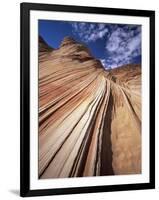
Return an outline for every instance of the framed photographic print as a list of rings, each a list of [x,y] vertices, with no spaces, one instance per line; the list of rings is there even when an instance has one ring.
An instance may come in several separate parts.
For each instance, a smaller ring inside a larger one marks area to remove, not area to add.
[[[21,177],[20,192],[21,196],[51,195],[62,194],[85,193],[128,190],[149,189],[155,188],[155,68],[155,11],[92,7],[21,3],[21,10]]]

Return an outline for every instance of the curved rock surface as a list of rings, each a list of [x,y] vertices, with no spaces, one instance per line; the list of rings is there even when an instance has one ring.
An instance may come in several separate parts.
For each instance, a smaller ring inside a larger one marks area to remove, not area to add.
[[[45,45],[40,44],[39,49],[39,178],[57,178],[91,176],[95,176],[133,174],[141,173],[141,65],[129,65],[107,71],[103,67],[100,61],[93,58],[88,48],[72,39],[73,38],[66,37],[61,44],[60,48],[50,50],[50,47],[46,48],[46,42]]]

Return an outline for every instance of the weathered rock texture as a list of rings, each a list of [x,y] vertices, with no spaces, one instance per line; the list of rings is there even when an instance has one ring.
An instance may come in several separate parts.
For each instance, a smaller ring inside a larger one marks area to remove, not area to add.
[[[129,174],[134,174],[141,173],[141,69],[140,65],[130,65],[107,71],[103,67],[99,61],[93,58],[88,48],[72,39],[66,36],[61,44],[59,49],[51,49],[40,37],[39,44],[39,178],[47,178],[93,176]]]

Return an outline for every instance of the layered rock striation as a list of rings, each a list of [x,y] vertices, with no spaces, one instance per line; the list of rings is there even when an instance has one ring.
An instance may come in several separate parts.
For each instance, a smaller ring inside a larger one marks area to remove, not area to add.
[[[111,70],[105,70],[99,60],[93,58],[89,50],[84,44],[80,44],[70,37],[65,37],[58,49],[51,49],[41,38],[39,44],[39,178],[61,178],[70,177],[97,176],[129,174],[136,174],[141,173],[141,65],[129,65]]]

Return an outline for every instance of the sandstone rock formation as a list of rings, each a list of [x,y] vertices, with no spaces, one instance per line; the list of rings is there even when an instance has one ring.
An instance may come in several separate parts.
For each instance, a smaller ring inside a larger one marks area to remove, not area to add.
[[[133,174],[141,173],[141,66],[132,64],[111,70],[105,70],[101,63],[92,56],[88,48],[84,45],[77,42],[73,38],[65,37],[58,49],[51,49],[40,37],[39,44],[39,178],[57,178],[89,176],[95,176]]]

